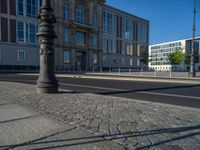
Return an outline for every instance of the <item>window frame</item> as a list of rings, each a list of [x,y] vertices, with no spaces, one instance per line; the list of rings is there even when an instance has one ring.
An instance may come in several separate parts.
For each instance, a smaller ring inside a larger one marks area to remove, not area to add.
[[[66,50],[64,50],[63,53],[63,63],[65,64],[69,64],[70,62],[70,51]],[[65,59],[66,54],[65,56],[65,53],[69,54],[67,56],[69,58]]]
[[[18,50],[18,59],[16,59],[20,62],[24,62],[25,60],[25,50]],[[24,59],[22,60],[20,60],[20,52],[23,52],[24,56],[23,55]]]

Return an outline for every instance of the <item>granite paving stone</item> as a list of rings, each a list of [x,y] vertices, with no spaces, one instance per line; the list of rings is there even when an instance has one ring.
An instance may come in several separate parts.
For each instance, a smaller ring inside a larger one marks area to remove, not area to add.
[[[30,107],[55,119],[63,121],[67,124],[82,128],[94,134],[99,135],[107,139],[111,139],[115,142],[119,143],[129,149],[156,149],[185,150],[194,148],[195,149],[200,149],[200,110],[195,108],[180,107],[150,102],[142,102],[132,99],[123,98],[108,96],[86,93],[77,94],[77,93],[69,94],[63,93],[51,95],[36,95],[35,88],[33,85],[29,85],[17,83],[13,83],[3,82],[4,86],[0,86],[0,93],[1,91],[0,100],[4,97],[8,97],[17,103],[25,106]]]

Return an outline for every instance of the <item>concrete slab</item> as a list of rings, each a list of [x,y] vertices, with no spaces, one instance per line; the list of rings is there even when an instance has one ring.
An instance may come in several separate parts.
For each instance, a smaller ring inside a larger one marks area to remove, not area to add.
[[[4,105],[0,105],[0,123],[6,122],[8,121],[12,121],[21,119],[33,116],[40,114],[36,112],[26,108],[17,104],[6,104]]]
[[[73,127],[65,125],[63,129],[63,127],[60,123],[54,120],[48,118],[44,116],[34,116],[36,117],[31,117],[26,119],[18,120],[10,122],[2,123],[0,125],[0,148],[6,147],[6,145],[12,145],[24,143],[27,143],[34,140],[42,138],[47,136],[64,130],[73,128]]]
[[[83,130],[79,128],[77,128],[69,131],[63,132],[60,133],[42,140],[37,141],[24,145],[19,146],[12,149],[19,150],[25,150],[29,149],[40,150],[38,149],[46,150],[51,149],[58,150],[62,149],[73,150],[123,150],[125,149],[123,146],[109,140],[107,140],[103,138],[100,136],[95,135],[87,131]]]

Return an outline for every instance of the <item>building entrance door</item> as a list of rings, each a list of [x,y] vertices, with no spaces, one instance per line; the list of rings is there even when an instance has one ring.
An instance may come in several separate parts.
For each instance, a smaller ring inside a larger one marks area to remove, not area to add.
[[[79,71],[87,69],[86,68],[86,59],[87,61],[86,57],[86,55],[87,57],[86,52],[82,52],[78,51],[76,53],[76,70]]]

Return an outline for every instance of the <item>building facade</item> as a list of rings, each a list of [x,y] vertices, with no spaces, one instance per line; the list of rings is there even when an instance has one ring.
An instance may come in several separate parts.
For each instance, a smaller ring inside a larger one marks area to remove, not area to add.
[[[137,68],[143,65],[140,61],[140,55],[143,50],[148,50],[149,36],[149,22],[143,19],[117,9],[107,5],[105,5],[105,0],[52,0],[52,5],[57,21],[55,25],[55,31],[58,37],[55,42],[55,66],[56,70],[72,70],[97,68],[122,67],[126,68],[131,67]],[[39,66],[39,51],[38,40],[36,36],[38,29],[38,21],[37,16],[42,0],[0,0],[0,68],[7,69],[16,68],[37,69]]]
[[[171,71],[169,70],[178,71],[188,71],[189,69],[189,59],[192,46],[192,39],[181,39],[183,40],[174,41],[163,43],[153,45],[149,46],[149,61],[150,59],[149,65],[149,69],[155,70],[158,71]],[[185,55],[183,60],[181,65],[174,65],[170,64],[169,57],[170,54],[176,51],[177,50],[181,52]],[[195,68],[197,71],[200,70],[200,39],[198,36],[195,41]]]

